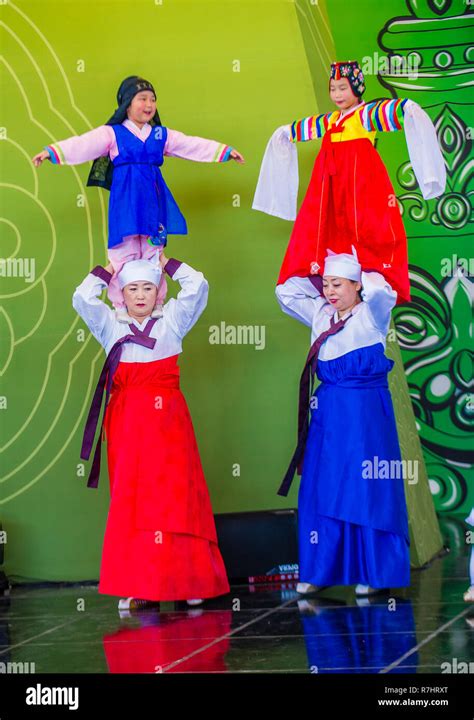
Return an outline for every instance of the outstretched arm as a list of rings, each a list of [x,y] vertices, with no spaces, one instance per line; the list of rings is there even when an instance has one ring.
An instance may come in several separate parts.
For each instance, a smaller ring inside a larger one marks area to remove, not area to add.
[[[393,131],[404,129],[411,165],[422,194],[425,199],[436,198],[444,192],[446,181],[446,170],[444,161],[439,145],[435,127],[426,112],[416,103],[408,99],[395,99],[366,103],[359,112],[362,124],[367,131]]]
[[[56,142],[45,147],[45,150],[33,157],[32,162],[38,167],[45,159],[49,159],[53,164],[66,165],[75,165],[94,160],[99,157],[106,156],[116,142],[115,138],[115,134],[111,126],[104,125],[78,136],[74,136],[65,140]]]
[[[358,112],[363,127],[368,131],[377,131],[384,132],[401,130],[404,126],[405,116],[405,110],[408,99],[398,99],[375,101],[364,104]]]
[[[292,220],[296,218],[298,187],[298,170],[297,147],[292,143],[290,125],[285,125],[278,128],[272,135],[267,145],[262,162],[256,189],[253,201],[252,208],[283,219]]]
[[[240,153],[230,146],[221,143],[196,136],[189,136],[177,131],[167,128],[167,138],[164,149],[164,155],[171,156],[192,160],[199,162],[224,162],[233,159],[240,163],[244,163],[244,158]]]
[[[293,142],[300,142],[312,140],[323,137],[329,125],[332,115],[338,114],[335,112],[333,113],[322,114],[309,116],[291,123],[290,128],[290,140]]]

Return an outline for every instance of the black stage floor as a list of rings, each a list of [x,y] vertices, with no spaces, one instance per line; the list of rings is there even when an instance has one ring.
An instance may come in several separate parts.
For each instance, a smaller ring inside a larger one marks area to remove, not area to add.
[[[68,673],[447,673],[474,672],[474,604],[463,602],[463,594],[468,586],[468,555],[463,518],[444,518],[441,524],[448,552],[421,571],[412,571],[412,586],[366,600],[355,599],[353,588],[331,588],[311,597],[299,597],[294,585],[266,587],[232,586],[230,594],[204,603],[202,607],[190,609],[183,603],[162,603],[161,607],[119,616],[116,597],[98,595],[96,584],[43,587],[14,586],[9,597],[0,600],[0,665],[3,672]]]

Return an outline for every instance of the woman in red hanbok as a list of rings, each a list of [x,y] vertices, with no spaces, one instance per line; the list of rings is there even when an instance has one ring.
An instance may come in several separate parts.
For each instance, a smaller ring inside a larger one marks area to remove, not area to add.
[[[337,107],[337,111],[308,117],[278,129],[271,138],[264,157],[253,205],[254,209],[291,220],[295,220],[298,183],[297,157],[294,143],[323,138],[305,197],[296,219],[277,282],[282,285],[288,278],[321,274],[327,249],[337,253],[351,253],[351,246],[355,247],[363,269],[381,272],[398,295],[397,302],[410,301],[406,236],[395,193],[386,169],[374,145],[377,131],[392,131],[404,129],[413,171],[425,199],[436,197],[445,190],[445,167],[432,121],[420,106],[408,99],[385,100],[363,103],[362,97],[365,87],[363,74],[357,62],[332,63],[328,94]]]
[[[147,260],[137,260],[126,263],[117,277],[132,321],[127,325],[119,322],[111,308],[98,298],[112,278],[112,266],[94,268],[73,294],[73,306],[106,352],[107,357],[92,404],[85,431],[81,457],[88,459],[92,448],[104,390],[106,394],[105,427],[111,498],[103,547],[99,587],[99,593],[122,596],[119,609],[138,607],[145,601],[187,600],[191,604],[229,592],[229,587],[224,565],[218,546],[212,509],[189,411],[179,387],[178,357],[182,350],[182,340],[196,322],[207,304],[208,285],[202,273],[162,253],[159,266]],[[151,317],[163,269],[182,286],[177,298],[171,299],[164,305],[162,318]],[[97,488],[100,468],[100,432],[88,485]]]

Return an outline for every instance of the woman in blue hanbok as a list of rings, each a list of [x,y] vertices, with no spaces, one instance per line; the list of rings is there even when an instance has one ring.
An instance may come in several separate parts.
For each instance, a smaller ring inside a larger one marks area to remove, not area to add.
[[[322,283],[313,276],[306,278],[292,277],[277,287],[276,294],[283,311],[312,329],[312,346],[301,378],[299,412],[298,445],[278,494],[286,495],[297,466],[302,474],[298,503],[300,580],[298,591],[306,593],[322,586],[339,585],[356,585],[356,593],[362,595],[387,588],[408,586],[410,581],[409,538],[402,463],[394,413],[387,377],[394,363],[385,356],[386,337],[389,329],[391,310],[396,302],[396,294],[380,273],[362,271],[353,248],[353,255],[328,253]],[[321,383],[313,395],[309,391],[314,370]]]

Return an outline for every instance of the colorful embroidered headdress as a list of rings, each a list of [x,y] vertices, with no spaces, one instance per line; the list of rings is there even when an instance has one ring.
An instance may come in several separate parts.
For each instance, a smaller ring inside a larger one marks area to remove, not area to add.
[[[358,62],[356,61],[348,61],[344,62],[331,63],[330,75],[330,79],[339,80],[345,78],[348,80],[354,94],[358,97],[362,96],[365,90],[365,85],[364,76]]]

